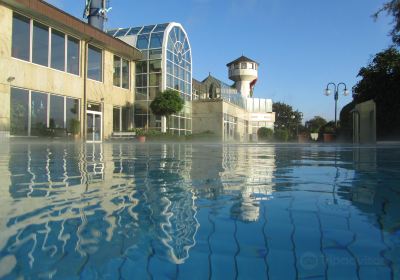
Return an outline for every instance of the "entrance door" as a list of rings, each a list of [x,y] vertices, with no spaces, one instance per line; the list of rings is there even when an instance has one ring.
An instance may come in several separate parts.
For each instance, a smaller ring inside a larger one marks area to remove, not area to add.
[[[100,112],[91,111],[87,111],[87,142],[101,142],[102,140],[102,113]]]

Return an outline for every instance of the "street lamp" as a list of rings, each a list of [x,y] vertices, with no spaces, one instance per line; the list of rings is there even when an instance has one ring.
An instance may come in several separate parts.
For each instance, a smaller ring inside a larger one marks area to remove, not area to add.
[[[296,122],[296,136],[298,136],[299,121],[301,121],[302,117],[303,119],[303,114],[304,113],[300,112],[299,113],[300,120],[297,121]],[[296,119],[296,115],[291,115],[291,119],[294,120]]]
[[[343,95],[345,96],[349,95],[349,92],[345,83],[342,82],[336,85],[335,83],[331,82],[327,84],[324,94],[327,96],[328,96],[332,93],[330,89],[330,86],[333,86],[334,91],[335,109],[335,127],[337,127],[337,105],[339,97],[339,90],[340,86],[344,86]]]

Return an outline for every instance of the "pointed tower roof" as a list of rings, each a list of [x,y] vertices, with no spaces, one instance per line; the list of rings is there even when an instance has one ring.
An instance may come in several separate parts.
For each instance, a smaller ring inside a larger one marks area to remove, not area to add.
[[[259,65],[259,63],[243,55],[242,56],[235,60],[227,64],[227,67],[232,66],[230,65],[235,64],[241,62],[248,62],[257,63],[255,64]]]

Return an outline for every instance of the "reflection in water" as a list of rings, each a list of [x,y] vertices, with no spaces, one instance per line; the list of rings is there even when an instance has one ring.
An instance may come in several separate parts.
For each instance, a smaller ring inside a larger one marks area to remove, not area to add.
[[[399,149],[391,147],[360,147],[196,144],[140,144],[107,143],[103,144],[17,144],[3,145],[0,150],[1,201],[0,228],[0,277],[19,278],[69,279],[79,277],[87,279],[108,278],[112,279],[127,278],[244,278],[251,279],[340,278],[362,279],[382,275],[394,279],[399,277],[400,250],[399,159]]]

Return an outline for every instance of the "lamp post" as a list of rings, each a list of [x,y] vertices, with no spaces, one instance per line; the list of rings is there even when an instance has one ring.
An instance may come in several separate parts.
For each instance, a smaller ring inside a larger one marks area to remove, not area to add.
[[[301,121],[303,117],[303,113],[302,112],[298,112],[299,118],[299,120],[297,120],[296,119],[296,115],[291,115],[291,119],[294,121],[296,120],[296,136],[298,136],[299,132],[299,124]]]
[[[335,127],[337,127],[337,105],[339,97],[339,90],[340,86],[344,86],[343,95],[346,96],[350,93],[349,92],[345,83],[342,82],[337,84],[337,86],[335,83],[331,82],[327,84],[325,91],[325,95],[328,96],[332,93],[330,89],[330,86],[333,86],[334,90],[335,109]]]

